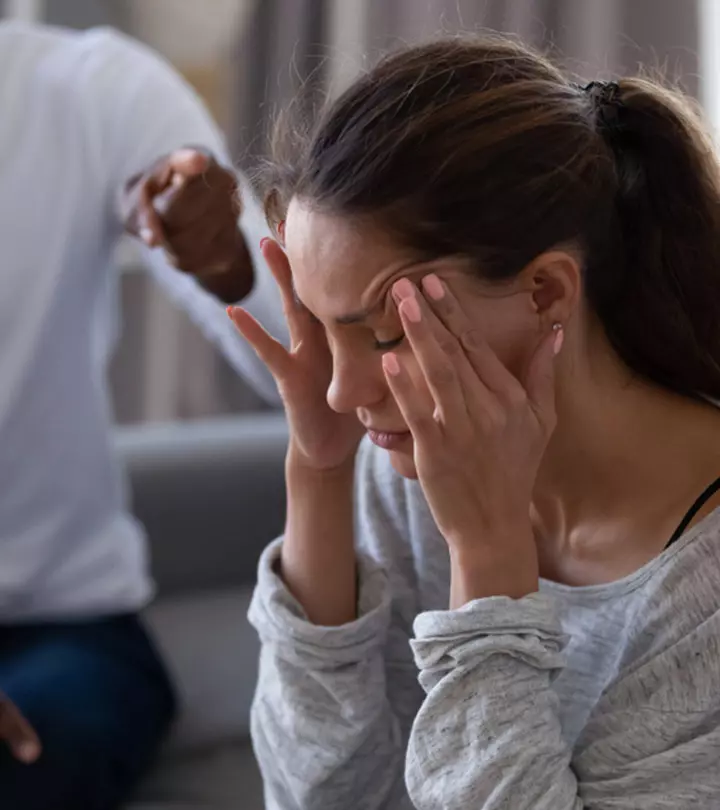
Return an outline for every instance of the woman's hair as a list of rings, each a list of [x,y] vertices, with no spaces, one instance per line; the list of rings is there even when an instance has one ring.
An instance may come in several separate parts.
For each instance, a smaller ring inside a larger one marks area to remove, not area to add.
[[[495,282],[509,279],[545,250],[568,243],[581,247],[586,295],[616,352],[633,371],[679,393],[720,398],[720,175],[711,142],[688,98],[644,78],[631,78],[579,87],[544,57],[515,42],[499,39],[453,39],[412,47],[390,55],[356,81],[303,132],[296,125],[277,138],[267,180],[266,213],[273,228],[282,220],[293,196],[320,212],[377,221],[401,243],[424,257],[469,256],[479,276]]]

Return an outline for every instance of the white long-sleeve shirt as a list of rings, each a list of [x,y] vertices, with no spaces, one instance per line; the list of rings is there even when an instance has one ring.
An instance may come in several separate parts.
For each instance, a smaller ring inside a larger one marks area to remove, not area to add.
[[[0,25],[0,361],[0,623],[139,609],[151,596],[143,531],[127,510],[123,475],[111,446],[106,366],[116,333],[118,272],[111,258],[123,230],[116,204],[125,182],[171,151],[189,145],[205,146],[223,162],[228,160],[221,134],[192,90],[164,61],[143,46],[107,28],[81,33],[7,22]],[[228,320],[223,307],[193,281],[166,265],[161,250],[145,251],[150,271],[218,344],[235,367],[267,398],[277,396],[271,378]],[[256,261],[258,285],[246,305],[275,335],[285,338],[281,309],[271,278],[263,272],[257,244],[266,231],[262,214],[245,185],[241,224]]]
[[[687,810],[720,806],[720,508],[712,513],[656,558],[629,576],[604,584],[576,588],[542,580],[539,592],[518,600],[496,597],[475,600],[457,610],[448,610],[450,575],[448,547],[436,527],[419,484],[401,478],[392,470],[387,453],[365,442],[360,449],[356,475],[356,541],[359,563],[358,620],[338,627],[313,626],[277,574],[278,543],[264,553],[250,616],[262,639],[261,666],[252,714],[254,746],[265,778],[267,810],[646,810]]]

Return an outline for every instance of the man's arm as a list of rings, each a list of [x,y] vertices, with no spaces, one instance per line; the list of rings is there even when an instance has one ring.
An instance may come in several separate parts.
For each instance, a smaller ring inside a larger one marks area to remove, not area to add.
[[[279,403],[276,386],[267,370],[236,331],[225,313],[225,305],[245,298],[244,305],[278,340],[288,341],[279,294],[259,252],[259,241],[268,233],[264,217],[248,183],[231,166],[221,133],[192,89],[165,61],[139,43],[109,30],[88,33],[87,110],[102,137],[101,161],[122,227],[143,239],[148,269],[176,303],[183,307],[211,340],[216,343],[236,370],[269,402]]]

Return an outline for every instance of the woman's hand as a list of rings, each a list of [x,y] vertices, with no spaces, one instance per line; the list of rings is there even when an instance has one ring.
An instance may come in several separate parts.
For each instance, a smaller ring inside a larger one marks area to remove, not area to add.
[[[537,590],[537,556],[530,524],[529,511],[535,479],[544,452],[555,425],[554,388],[554,357],[562,345],[563,329],[556,330],[540,343],[522,385],[504,366],[468,319],[448,287],[434,275],[422,279],[424,294],[406,278],[394,284],[393,292],[408,340],[430,391],[432,402],[418,394],[400,359],[391,352],[382,357],[386,377],[414,439],[416,471],[436,522],[465,581],[459,601],[499,594],[518,596]]]
[[[309,621],[321,626],[340,626],[357,618],[357,572],[353,526],[353,482],[354,458],[363,430],[355,415],[337,414],[328,405],[327,392],[332,376],[332,357],[323,327],[295,298],[289,261],[280,245],[269,239],[263,241],[262,251],[280,289],[291,342],[289,351],[271,336],[245,311],[237,307],[228,310],[235,324],[273,374],[284,402],[290,429],[290,442],[286,467],[288,503],[286,525],[280,560],[280,573],[288,589],[302,606]]]
[[[239,330],[273,374],[284,402],[290,429],[290,457],[293,463],[310,470],[323,471],[339,470],[352,465],[363,430],[355,415],[338,414],[329,407],[326,397],[332,374],[332,359],[324,329],[297,300],[294,293],[290,266],[284,251],[277,242],[266,238],[262,244],[263,254],[281,291],[285,316],[289,327],[291,346],[289,351],[267,333],[249,313],[238,307],[229,308],[228,312]]]

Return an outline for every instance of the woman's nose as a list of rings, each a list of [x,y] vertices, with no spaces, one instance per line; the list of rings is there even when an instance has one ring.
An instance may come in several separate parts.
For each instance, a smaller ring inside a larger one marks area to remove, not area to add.
[[[387,386],[380,361],[374,362],[375,357],[363,362],[349,362],[342,358],[335,356],[333,364],[333,374],[326,398],[331,409],[338,413],[348,413],[355,412],[358,408],[371,406],[381,401],[387,393]]]

